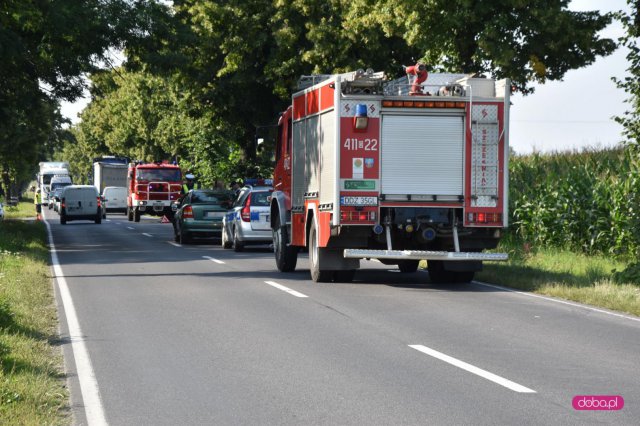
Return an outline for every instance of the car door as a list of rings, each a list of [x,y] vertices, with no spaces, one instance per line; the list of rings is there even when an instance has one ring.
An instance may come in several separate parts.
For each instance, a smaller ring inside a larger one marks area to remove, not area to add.
[[[270,230],[270,218],[269,220],[270,208],[269,197],[272,193],[268,191],[253,191],[251,195],[250,208],[250,215],[251,229],[257,231],[265,231]]]

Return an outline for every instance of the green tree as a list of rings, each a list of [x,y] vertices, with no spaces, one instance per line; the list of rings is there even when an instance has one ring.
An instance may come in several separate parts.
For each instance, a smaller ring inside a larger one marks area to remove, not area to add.
[[[418,2],[411,0],[376,0],[371,6],[367,0],[354,0],[351,4],[355,15],[351,22],[360,22],[356,25],[381,26],[387,35],[400,35],[411,46],[417,47],[423,54],[424,60],[434,68],[452,72],[475,73],[486,73],[499,78],[510,78],[514,86],[525,94],[532,92],[531,82],[543,83],[549,80],[561,80],[568,71],[586,66],[594,62],[597,56],[611,54],[616,47],[614,40],[599,37],[597,33],[611,22],[612,14],[601,15],[598,11],[576,12],[568,10],[568,0],[437,0]]]
[[[629,64],[627,71],[630,74],[622,80],[615,78],[614,79],[618,87],[624,90],[630,96],[627,100],[629,107],[623,116],[616,117],[616,121],[620,123],[623,127],[623,133],[627,140],[630,149],[636,149],[638,154],[640,154],[640,47],[637,40],[640,36],[640,2],[629,0],[630,12],[626,13],[619,12],[618,16],[623,24],[626,34],[620,38],[620,43],[629,50],[627,57]]]
[[[122,48],[127,43],[148,36],[150,10],[157,7],[156,1],[102,0],[63,0],[41,1],[3,0],[0,4],[0,110],[0,166],[4,175],[18,180],[15,170],[26,170],[27,176],[36,171],[38,160],[50,158],[59,146],[58,130],[62,122],[58,110],[58,101],[63,100],[73,101],[81,94],[84,86],[83,74],[97,69],[108,60],[106,51],[111,47]]]

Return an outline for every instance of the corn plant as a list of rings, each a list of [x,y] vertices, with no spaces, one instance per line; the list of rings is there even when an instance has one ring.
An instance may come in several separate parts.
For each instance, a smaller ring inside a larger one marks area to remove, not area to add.
[[[550,246],[592,254],[600,253],[623,257],[637,257],[640,253],[640,150],[637,145],[630,144],[619,148],[576,152],[543,154],[535,153],[530,155],[512,157],[510,165],[510,193],[511,231],[522,240],[541,246]]]

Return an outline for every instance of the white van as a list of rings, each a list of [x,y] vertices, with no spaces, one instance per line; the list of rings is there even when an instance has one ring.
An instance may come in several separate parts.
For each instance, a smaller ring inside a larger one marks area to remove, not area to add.
[[[64,188],[61,195],[59,211],[60,215],[60,223],[64,225],[67,221],[78,220],[93,220],[97,225],[101,223],[102,216],[101,199],[97,189],[91,185],[71,185]]]
[[[67,186],[72,185],[72,180],[70,176],[66,175],[56,175],[51,178],[50,184],[50,188],[49,193],[45,196],[47,197],[43,200],[43,204],[48,204],[50,210],[52,209],[56,203],[54,196],[57,190],[61,190]]]
[[[127,188],[125,187],[108,186],[104,188],[102,196],[103,218],[106,218],[106,213],[117,212],[126,213],[127,209]]]

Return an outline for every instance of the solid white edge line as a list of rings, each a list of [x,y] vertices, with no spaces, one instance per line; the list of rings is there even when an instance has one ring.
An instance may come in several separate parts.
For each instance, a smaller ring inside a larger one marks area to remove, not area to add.
[[[205,259],[207,259],[216,263],[221,264],[225,264],[225,262],[218,259],[213,258],[208,256],[201,256]]]
[[[176,247],[181,247],[181,245],[172,241],[167,241],[167,243]]]
[[[60,265],[51,230],[49,223],[45,220],[44,222],[47,228],[53,270],[55,278],[64,309],[69,332],[69,336],[73,353],[84,406],[86,418],[89,425],[108,425],[106,419],[100,396],[97,380],[92,365],[87,348],[85,344],[85,339],[80,326],[70,292],[67,283]]]
[[[263,281],[267,284],[278,289],[288,293],[296,297],[303,298],[307,298],[308,296],[299,292],[296,291],[288,288],[282,285],[272,281]]]
[[[634,317],[597,308],[582,304],[546,296],[515,290],[505,287],[493,284],[486,283],[474,280],[473,283],[478,285],[497,289],[521,295],[544,300],[557,303],[588,310],[612,316],[629,320],[640,322],[640,318]]]
[[[147,233],[142,233],[142,235],[149,237],[153,237],[151,234]]]
[[[514,382],[462,361],[422,345],[407,345],[410,347],[423,353],[462,369],[491,381],[516,392],[523,393],[538,393],[533,390]]]

